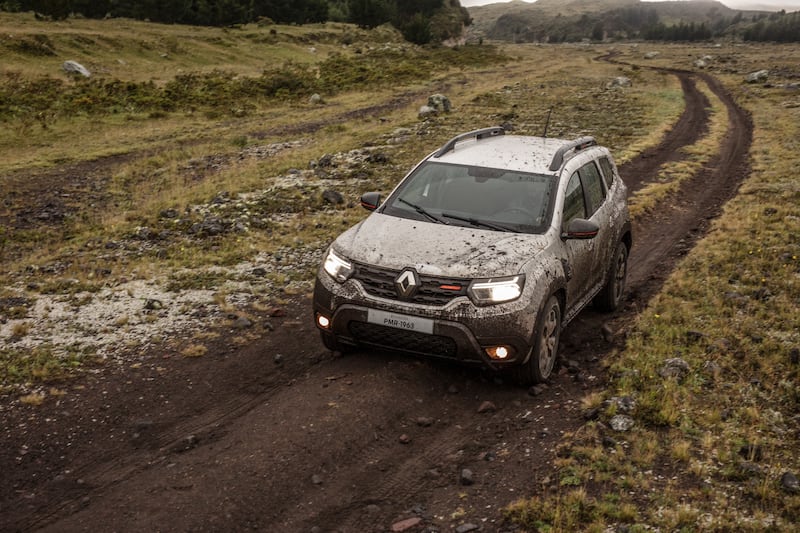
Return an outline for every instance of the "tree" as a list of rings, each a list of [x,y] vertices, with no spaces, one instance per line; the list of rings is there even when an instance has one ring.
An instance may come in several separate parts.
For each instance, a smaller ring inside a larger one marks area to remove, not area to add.
[[[348,0],[347,4],[350,15],[350,21],[364,28],[373,28],[390,21],[394,19],[397,11],[395,2],[392,0]]]

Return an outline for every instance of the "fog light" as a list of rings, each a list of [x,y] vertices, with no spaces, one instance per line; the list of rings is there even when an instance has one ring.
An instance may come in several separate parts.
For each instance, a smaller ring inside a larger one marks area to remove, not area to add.
[[[325,330],[329,329],[330,325],[330,319],[327,317],[321,314],[317,314],[317,324],[321,329],[325,329]]]
[[[511,354],[511,348],[507,346],[501,346],[497,346],[491,347],[484,349],[490,358],[498,360],[503,360],[508,358]]]

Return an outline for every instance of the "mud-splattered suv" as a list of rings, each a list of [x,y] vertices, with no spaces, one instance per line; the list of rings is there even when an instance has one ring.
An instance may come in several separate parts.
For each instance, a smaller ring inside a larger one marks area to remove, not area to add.
[[[379,193],[364,193],[360,203],[373,214],[338,237],[329,248],[318,273],[313,304],[316,324],[327,348],[378,347],[461,361],[482,363],[496,370],[510,370],[523,385],[548,379],[554,368],[561,329],[590,302],[605,310],[613,310],[620,304],[626,279],[628,253],[632,242],[625,188],[609,151],[590,137],[568,140],[506,134],[497,126],[459,135],[421,161],[382,202]]]

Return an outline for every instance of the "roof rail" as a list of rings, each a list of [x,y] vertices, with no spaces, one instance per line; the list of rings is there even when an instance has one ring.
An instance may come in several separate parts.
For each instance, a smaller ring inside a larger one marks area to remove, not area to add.
[[[452,138],[435,153],[434,157],[440,157],[444,155],[448,152],[454,150],[457,143],[473,137],[478,140],[488,137],[492,137],[506,134],[505,133],[505,129],[500,126],[496,126],[472,131],[458,135]]]
[[[567,152],[574,149],[576,152],[597,144],[595,138],[590,136],[584,136],[569,142],[558,149],[554,155],[551,163],[549,167],[549,171],[556,171],[560,169],[564,161],[564,157]]]

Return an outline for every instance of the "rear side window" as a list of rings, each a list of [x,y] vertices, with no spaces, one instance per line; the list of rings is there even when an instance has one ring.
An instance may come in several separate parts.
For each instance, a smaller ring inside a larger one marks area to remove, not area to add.
[[[590,216],[595,213],[605,199],[605,191],[599,171],[594,163],[590,162],[585,165],[578,170],[581,182],[583,186],[586,198],[586,206],[587,212]]]
[[[613,168],[610,162],[607,157],[601,157],[599,160],[600,165],[608,190],[612,187],[614,180],[614,173]]]

